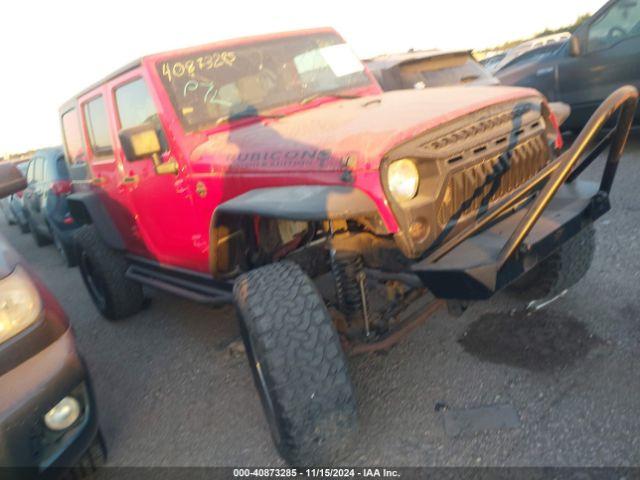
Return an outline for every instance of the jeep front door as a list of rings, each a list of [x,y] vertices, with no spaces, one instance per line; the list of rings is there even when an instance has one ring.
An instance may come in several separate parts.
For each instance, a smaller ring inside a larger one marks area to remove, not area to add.
[[[112,86],[115,113],[114,128],[118,131],[144,125],[151,125],[157,133],[163,150],[155,160],[165,165],[164,169],[157,169],[152,157],[130,161],[126,158],[121,143],[118,144],[118,156],[122,166],[122,175],[119,186],[121,191],[128,196],[128,203],[135,212],[138,230],[152,258],[160,262],[192,269],[196,268],[200,262],[194,262],[194,251],[199,248],[188,227],[189,216],[193,209],[192,195],[183,178],[184,170],[178,170],[178,160],[171,150],[161,124],[156,106],[141,70],[135,70],[118,79]],[[175,164],[175,169],[165,168]]]

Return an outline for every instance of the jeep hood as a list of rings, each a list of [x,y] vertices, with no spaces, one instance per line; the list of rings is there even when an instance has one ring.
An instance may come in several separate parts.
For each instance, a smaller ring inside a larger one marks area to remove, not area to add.
[[[540,96],[534,89],[492,86],[488,87],[446,87],[421,90],[401,90],[350,100],[331,101],[276,119],[269,119],[213,134],[193,151],[191,158],[192,166],[197,173],[247,172],[245,173],[308,171],[334,171],[343,169],[343,161],[349,156],[349,164],[355,171],[376,170],[384,154],[399,144],[438,126],[465,115],[499,103]]]

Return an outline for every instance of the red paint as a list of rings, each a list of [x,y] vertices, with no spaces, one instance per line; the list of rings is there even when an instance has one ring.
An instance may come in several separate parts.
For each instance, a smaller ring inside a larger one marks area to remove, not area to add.
[[[59,180],[54,182],[51,186],[51,190],[55,195],[60,196],[69,195],[72,191],[72,182],[69,180]]]
[[[87,156],[94,179],[99,179],[105,203],[132,252],[175,266],[206,272],[209,264],[209,231],[212,214],[220,203],[256,188],[297,185],[346,185],[341,179],[343,159],[348,155],[356,157],[353,186],[362,190],[373,199],[389,232],[397,232],[398,226],[385,198],[378,171],[383,155],[395,146],[441,124],[493,104],[540,95],[533,90],[504,87],[456,87],[383,93],[369,72],[370,85],[345,93],[361,95],[359,99],[349,100],[323,97],[303,106],[291,105],[276,110],[286,116],[280,119],[250,119],[223,125],[207,131],[187,134],[182,128],[156,71],[156,63],[202,49],[194,48],[144,57],[141,66],[101,85],[78,99],[80,105],[101,93],[106,100],[114,152],[113,156],[97,158],[89,149]],[[151,159],[129,162],[125,159],[117,134],[120,127],[113,100],[115,88],[138,77],[145,78],[153,98],[170,148],[162,160],[174,159],[179,165],[178,175],[156,175]],[[280,38],[305,32],[292,32],[283,34],[222,42],[209,47],[221,48],[271,38]],[[202,197],[196,193],[196,184],[202,182],[208,193]],[[305,33],[333,32],[332,28],[306,31]],[[137,177],[138,182],[124,183],[124,177]],[[89,144],[85,128],[85,144]]]

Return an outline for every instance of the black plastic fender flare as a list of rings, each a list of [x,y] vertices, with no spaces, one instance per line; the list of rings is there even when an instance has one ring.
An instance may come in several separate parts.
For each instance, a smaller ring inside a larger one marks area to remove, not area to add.
[[[344,219],[367,216],[379,216],[377,205],[364,191],[350,186],[330,185],[298,185],[294,186],[260,188],[249,191],[220,204],[214,211],[211,222],[210,247],[210,266],[213,276],[217,274],[218,269],[215,254],[220,239],[218,229],[222,217],[232,216],[254,216],[296,221],[319,221]]]
[[[117,250],[125,250],[125,244],[122,236],[117,228],[104,204],[97,193],[93,192],[77,192],[69,195],[67,199],[70,212],[75,221],[82,225],[93,224],[97,230],[105,244],[111,248]]]

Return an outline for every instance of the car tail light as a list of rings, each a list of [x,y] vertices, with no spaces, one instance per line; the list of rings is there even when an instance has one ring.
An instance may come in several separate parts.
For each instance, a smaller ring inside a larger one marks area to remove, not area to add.
[[[51,187],[52,192],[57,195],[69,195],[72,191],[72,185],[71,181],[67,180],[60,180],[53,183]]]

